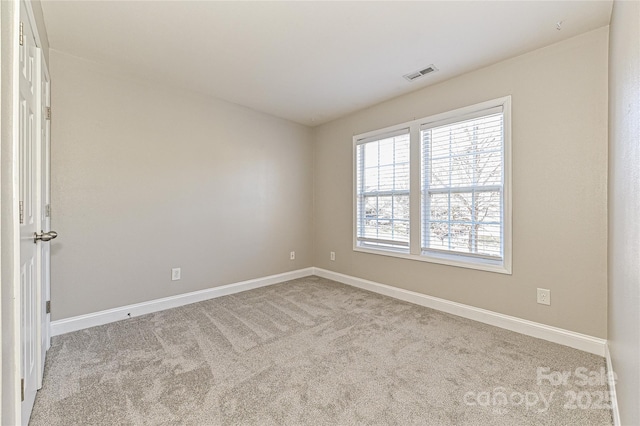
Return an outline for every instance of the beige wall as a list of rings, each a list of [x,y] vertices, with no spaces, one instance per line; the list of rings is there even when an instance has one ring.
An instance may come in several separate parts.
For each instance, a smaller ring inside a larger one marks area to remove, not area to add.
[[[309,128],[232,104],[128,78],[115,71],[51,49],[52,99],[53,110],[52,131],[52,226],[60,235],[52,246],[52,320],[59,319],[312,266],[312,136]],[[182,267],[182,280],[170,281],[172,267]],[[288,253],[296,250],[296,261],[290,261]]]
[[[317,128],[314,149],[314,166],[315,266],[486,309],[602,338],[606,337],[607,259],[607,55],[608,29],[603,28],[560,43],[529,53],[386,102]],[[355,252],[352,249],[352,135],[512,94],[513,206],[513,276]],[[551,307],[536,304],[536,287],[551,289]],[[336,261],[329,261],[329,251],[336,251]]]
[[[640,317],[639,309],[640,303],[640,202],[640,3],[636,1],[615,1],[610,28],[609,79],[609,280],[608,335],[613,366],[619,380],[616,386],[622,425],[640,425]]]

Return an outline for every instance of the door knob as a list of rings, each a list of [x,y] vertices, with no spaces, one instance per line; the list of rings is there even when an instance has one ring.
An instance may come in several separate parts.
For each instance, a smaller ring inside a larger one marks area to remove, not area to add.
[[[46,232],[42,231],[41,230],[41,234],[35,233],[34,234],[34,243],[35,243],[39,240],[44,241],[42,242],[47,242],[53,239],[54,239],[58,236],[57,232],[53,231]]]

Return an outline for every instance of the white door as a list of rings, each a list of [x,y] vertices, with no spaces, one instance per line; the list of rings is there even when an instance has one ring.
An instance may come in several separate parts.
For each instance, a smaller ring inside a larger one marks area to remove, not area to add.
[[[50,148],[49,101],[50,97],[49,78],[39,44],[38,37],[30,4],[23,0],[20,4],[20,26],[18,64],[18,122],[17,195],[19,199],[19,297],[16,301],[20,327],[19,364],[21,381],[20,424],[28,424],[37,389],[42,385],[45,355],[49,345],[49,316],[46,311],[46,302],[49,298],[50,254],[48,241],[58,235],[49,229],[49,205],[50,181]]]
[[[41,229],[44,233],[50,233],[50,123],[50,81],[45,61],[41,57],[41,77],[40,82],[41,90],[40,94],[41,106],[40,110],[41,114],[39,169],[40,173],[40,201],[39,205]],[[40,292],[41,296],[39,312],[39,324],[40,344],[38,382],[38,389],[42,388],[42,382],[46,352],[50,346],[50,315],[47,308],[47,303],[50,299],[50,243],[38,243],[39,247],[40,283],[41,283]]]
[[[21,341],[21,360],[22,396],[21,417],[23,425],[27,423],[32,409],[38,384],[38,373],[39,343],[38,329],[39,287],[37,265],[37,246],[34,242],[34,236],[39,225],[38,208],[37,156],[39,136],[39,119],[40,115],[38,106],[40,69],[39,70],[40,52],[36,45],[34,35],[24,2],[20,2],[21,6],[21,45],[19,49],[19,189],[20,241],[20,319]]]

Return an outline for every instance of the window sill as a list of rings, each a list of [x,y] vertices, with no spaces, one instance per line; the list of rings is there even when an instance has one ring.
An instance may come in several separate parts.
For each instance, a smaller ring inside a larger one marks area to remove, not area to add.
[[[358,246],[354,246],[353,249],[356,252],[393,257],[404,259],[438,264],[489,272],[512,275],[511,264],[507,265],[506,262],[497,262],[474,258],[472,262],[463,256],[444,254],[412,254],[407,251],[389,249],[371,248]]]

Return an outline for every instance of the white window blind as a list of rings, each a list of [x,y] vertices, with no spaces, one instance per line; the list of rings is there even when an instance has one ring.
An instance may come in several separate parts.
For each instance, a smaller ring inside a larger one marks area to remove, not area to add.
[[[410,179],[409,171],[410,163],[410,145],[409,128],[374,137],[358,140],[356,146],[356,242],[358,246],[402,250],[409,250],[409,217]]]
[[[421,129],[422,151],[422,252],[439,252],[498,260],[502,260],[504,253],[504,130],[502,106],[455,120],[424,125]]]

